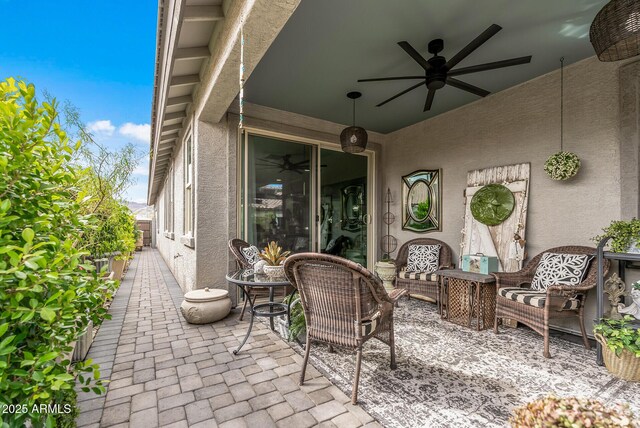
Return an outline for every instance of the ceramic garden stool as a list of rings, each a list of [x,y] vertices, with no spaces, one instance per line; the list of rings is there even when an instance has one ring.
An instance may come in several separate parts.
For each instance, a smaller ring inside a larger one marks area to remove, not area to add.
[[[187,292],[181,305],[181,311],[186,321],[192,324],[202,324],[211,323],[222,319],[228,315],[231,309],[232,303],[227,290],[206,288]]]

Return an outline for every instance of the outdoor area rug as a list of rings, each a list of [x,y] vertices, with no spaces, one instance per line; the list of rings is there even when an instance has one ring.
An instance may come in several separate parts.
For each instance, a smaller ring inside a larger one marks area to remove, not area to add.
[[[516,329],[501,327],[499,336],[491,330],[477,332],[440,319],[435,305],[412,299],[402,299],[395,311],[395,326],[397,370],[389,370],[389,348],[375,339],[368,341],[364,349],[358,403],[385,427],[508,427],[508,419],[513,408],[528,401],[553,393],[559,396],[572,396],[598,398],[608,403],[623,401],[629,402],[636,415],[640,414],[640,384],[626,382],[612,377],[605,368],[595,365],[595,350],[588,351],[582,345],[551,337],[550,349],[553,357],[546,360],[542,355],[543,338],[530,330],[520,327]],[[338,348],[335,353],[329,353],[326,346],[314,343],[309,361],[330,380],[350,397],[355,367],[355,354]],[[298,353],[305,352],[299,345],[291,343]]]

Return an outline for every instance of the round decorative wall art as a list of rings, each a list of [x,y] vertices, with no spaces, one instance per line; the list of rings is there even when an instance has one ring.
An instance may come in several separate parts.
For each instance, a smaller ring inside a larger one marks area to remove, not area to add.
[[[571,152],[561,151],[550,156],[545,163],[544,168],[545,172],[554,180],[566,180],[576,175],[580,169],[581,163],[577,155]]]
[[[495,226],[505,221],[511,214],[515,206],[515,199],[511,191],[505,186],[501,184],[488,184],[476,192],[471,201],[470,207],[473,217],[479,222],[489,226]]]

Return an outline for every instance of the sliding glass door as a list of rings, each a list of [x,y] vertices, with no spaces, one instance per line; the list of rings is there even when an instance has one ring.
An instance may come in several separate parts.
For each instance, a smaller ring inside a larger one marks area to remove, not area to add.
[[[312,178],[311,168],[312,146],[249,134],[246,154],[245,213],[246,211],[245,234],[246,240],[262,249],[271,241],[276,241],[285,249],[295,252],[311,251],[312,247],[312,211],[311,200]]]
[[[348,154],[310,142],[306,143],[249,133],[244,135],[241,146],[240,214],[241,234],[246,241],[261,248],[271,241],[276,241],[286,250],[297,252],[314,251],[342,256],[366,266],[370,260],[369,252],[370,199],[370,184],[371,156]]]
[[[350,154],[335,150],[320,148],[320,169],[319,191],[320,197],[320,229],[319,248],[321,252],[337,255],[367,266],[368,203],[367,199],[368,179],[368,157]]]

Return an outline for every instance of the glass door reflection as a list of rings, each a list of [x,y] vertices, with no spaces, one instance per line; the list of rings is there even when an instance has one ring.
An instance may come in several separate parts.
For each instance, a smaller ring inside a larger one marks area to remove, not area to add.
[[[319,157],[320,169],[319,233],[319,247],[321,252],[341,256],[367,267],[367,235],[368,231],[367,194],[368,157],[350,154],[334,150],[321,148]]]
[[[276,241],[285,250],[296,252],[310,251],[312,243],[311,216],[312,162],[312,146],[250,134],[247,142],[246,185],[246,201],[245,240],[263,249],[270,241]]]

